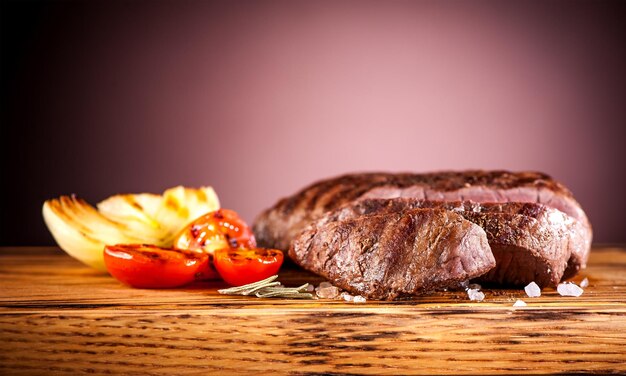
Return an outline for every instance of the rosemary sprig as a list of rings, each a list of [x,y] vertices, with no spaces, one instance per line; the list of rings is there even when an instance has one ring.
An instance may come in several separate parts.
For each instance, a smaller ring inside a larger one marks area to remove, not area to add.
[[[219,294],[234,295],[241,295],[246,296],[254,294],[256,297],[263,298],[282,298],[305,299],[314,299],[314,295],[308,292],[307,293],[308,283],[298,287],[284,287],[280,282],[276,281],[279,275],[274,275],[264,280],[241,286],[218,290]]]

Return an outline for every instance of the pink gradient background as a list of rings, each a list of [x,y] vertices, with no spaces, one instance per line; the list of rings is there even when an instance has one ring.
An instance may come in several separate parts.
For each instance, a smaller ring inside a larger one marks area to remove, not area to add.
[[[8,103],[28,101],[12,126],[37,130],[36,137],[24,136],[25,153],[36,153],[22,166],[32,172],[21,192],[31,197],[27,219],[38,232],[34,242],[52,243],[40,224],[39,207],[45,198],[74,192],[94,202],[117,192],[159,191],[176,184],[215,186],[224,207],[235,209],[249,222],[263,209],[317,179],[348,172],[373,170],[418,171],[477,168],[545,171],[568,185],[587,211],[594,226],[597,242],[626,242],[622,218],[625,208],[623,148],[624,100],[623,40],[614,34],[612,10],[588,3],[350,2],[171,2],[97,2],[53,10],[47,17],[14,82],[16,91]],[[28,243],[28,234],[7,235],[2,243]]]

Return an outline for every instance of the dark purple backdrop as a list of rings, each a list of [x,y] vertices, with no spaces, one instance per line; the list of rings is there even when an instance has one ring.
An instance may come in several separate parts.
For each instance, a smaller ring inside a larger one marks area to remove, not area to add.
[[[624,159],[626,90],[625,49],[626,13],[619,2],[402,2],[292,1],[278,2],[106,1],[2,2],[1,20],[2,58],[1,178],[2,184],[0,245],[52,244],[39,210],[44,199],[74,192],[94,202],[117,192],[159,191],[176,184],[215,186],[224,206],[238,210],[248,220],[280,198],[317,179],[351,171],[377,170],[410,171],[476,168],[532,169],[546,171],[568,185],[588,212],[598,242],[626,242],[622,213],[626,212]]]

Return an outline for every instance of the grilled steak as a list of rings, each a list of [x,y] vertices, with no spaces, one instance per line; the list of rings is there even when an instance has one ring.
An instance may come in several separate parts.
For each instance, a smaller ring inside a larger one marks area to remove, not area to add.
[[[324,216],[313,225],[319,226],[336,221],[351,219],[365,215],[394,213],[417,208],[429,208],[450,210],[479,225],[486,231],[489,244],[496,260],[496,267],[480,278],[481,281],[513,285],[525,285],[533,281],[542,286],[555,286],[561,281],[569,261],[568,273],[573,276],[580,267],[585,268],[588,255],[588,249],[585,244],[585,231],[580,222],[555,209],[533,203],[488,203],[431,201],[405,198],[395,199],[365,199],[350,203]]]
[[[334,284],[352,293],[375,299],[392,299],[400,295],[413,295],[426,291],[458,285],[462,281],[477,277],[491,270],[496,264],[487,241],[487,237],[483,229],[451,211],[439,209],[411,209],[379,215],[364,215],[353,219],[341,220],[310,226],[293,241],[288,254],[301,266],[330,280]]]
[[[592,234],[591,226],[585,214],[568,189],[545,174],[536,172],[480,171],[466,171],[464,172],[446,172],[419,174],[370,173],[345,175],[312,184],[293,196],[282,199],[276,205],[262,213],[254,223],[254,232],[259,245],[284,250],[288,249],[291,241],[306,225],[320,218],[325,214],[347,203],[366,198],[386,198],[407,197],[428,200],[450,201],[503,202],[541,203],[548,207],[557,209],[578,221],[583,228],[584,238],[582,250],[575,255],[587,255],[591,244]],[[577,261],[573,258],[565,275],[570,276],[580,267],[584,265],[585,256]]]

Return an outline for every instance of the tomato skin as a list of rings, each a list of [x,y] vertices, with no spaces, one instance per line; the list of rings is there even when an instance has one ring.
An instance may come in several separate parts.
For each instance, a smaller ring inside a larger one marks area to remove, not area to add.
[[[282,251],[273,249],[255,248],[256,249],[234,248],[226,248],[224,249],[216,250],[214,254],[214,264],[220,276],[229,284],[235,286],[239,286],[258,281],[277,274],[283,262],[284,257]]]
[[[214,270],[212,261],[214,252],[218,249],[233,247],[253,248],[256,247],[256,241],[252,231],[248,226],[238,215],[235,211],[224,209],[220,209],[216,211],[208,213],[196,219],[185,227],[177,236],[174,241],[174,247],[180,249],[184,249],[201,253],[209,253],[211,272],[206,275],[207,279],[219,278],[218,272]]]
[[[105,265],[110,274],[124,284],[137,288],[170,288],[179,287],[193,282],[209,272],[209,255],[182,250],[161,248],[151,245],[129,244],[112,245],[104,247],[104,259]]]

